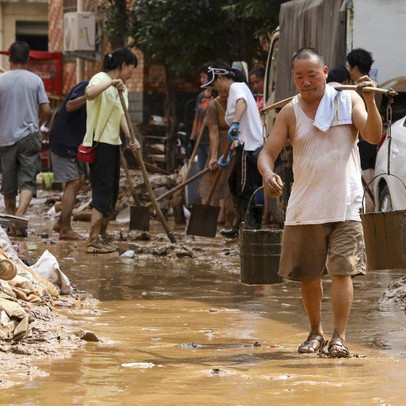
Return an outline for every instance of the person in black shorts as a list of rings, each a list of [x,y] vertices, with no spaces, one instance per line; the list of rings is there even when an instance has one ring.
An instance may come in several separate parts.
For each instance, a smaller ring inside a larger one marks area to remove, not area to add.
[[[62,240],[80,240],[84,238],[71,228],[71,217],[77,194],[84,183],[84,177],[86,170],[86,164],[77,160],[76,157],[78,147],[82,141],[86,131],[86,102],[85,89],[90,81],[84,80],[74,86],[65,99],[57,115],[50,132],[50,144],[52,164],[55,182],[65,182],[65,189],[62,197],[61,212],[60,217],[53,227],[54,231],[59,232],[59,238]]]

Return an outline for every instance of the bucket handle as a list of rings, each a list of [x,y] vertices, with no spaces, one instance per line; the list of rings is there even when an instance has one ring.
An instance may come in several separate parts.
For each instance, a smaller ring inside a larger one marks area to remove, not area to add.
[[[385,175],[392,176],[396,178],[401,182],[405,189],[406,189],[406,185],[402,179],[396,175],[393,174],[389,172],[383,172],[373,177],[371,181],[364,187],[364,193],[363,193],[361,209],[360,210],[361,214],[365,214],[367,213],[366,208],[366,203],[365,199],[367,191],[368,191],[369,187],[373,181],[382,175]]]
[[[244,221],[241,225],[242,228],[244,228],[245,224],[249,223],[248,222],[248,217],[251,204],[252,201],[257,192],[258,192],[264,188],[264,186],[260,186],[254,191],[250,198],[248,203],[246,212]]]

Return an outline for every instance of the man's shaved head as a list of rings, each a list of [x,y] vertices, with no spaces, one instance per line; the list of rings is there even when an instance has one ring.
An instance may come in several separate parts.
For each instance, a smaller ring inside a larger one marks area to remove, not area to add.
[[[309,59],[313,57],[314,57],[319,61],[320,65],[324,67],[325,64],[323,56],[319,53],[319,51],[313,48],[307,47],[298,50],[293,54],[292,59],[292,69],[293,67],[294,61],[297,59]]]

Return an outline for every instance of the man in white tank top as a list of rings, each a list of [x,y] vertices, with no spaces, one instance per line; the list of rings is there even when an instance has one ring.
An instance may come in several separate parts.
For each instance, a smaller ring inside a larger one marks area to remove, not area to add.
[[[363,236],[359,213],[362,199],[361,171],[357,142],[357,131],[368,143],[377,144],[382,136],[382,123],[372,92],[363,92],[364,101],[356,92],[344,92],[340,94],[326,84],[328,69],[318,51],[311,48],[304,48],[297,51],[292,57],[292,75],[299,94],[287,105],[280,112],[259,158],[258,167],[263,176],[265,190],[272,196],[280,196],[283,186],[281,178],[273,172],[276,159],[288,140],[293,147],[293,166],[294,180],[286,214],[279,274],[285,278],[300,281],[303,303],[311,327],[307,340],[297,348],[300,353],[314,353],[322,350],[326,343],[321,321],[321,303],[323,294],[322,277],[327,271],[331,278],[331,299],[334,316],[334,330],[327,350],[331,357],[349,357],[349,350],[344,344],[347,323],[353,299],[352,276],[365,274],[365,254]],[[332,104],[331,117],[325,113],[330,100]],[[374,87],[373,82],[366,76],[360,80]],[[323,117],[324,123],[319,127],[318,117]],[[347,108],[347,118],[340,121],[340,116],[344,116]]]

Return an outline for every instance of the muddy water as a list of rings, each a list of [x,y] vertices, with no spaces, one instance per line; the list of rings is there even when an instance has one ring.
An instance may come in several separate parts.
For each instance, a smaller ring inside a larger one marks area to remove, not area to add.
[[[356,280],[356,296],[348,330],[349,345],[355,357],[345,360],[322,359],[298,354],[295,350],[307,335],[307,324],[302,309],[298,287],[293,283],[262,287],[242,286],[239,282],[239,263],[235,244],[227,245],[221,239],[200,241],[188,239],[187,246],[199,246],[203,251],[195,251],[195,258],[172,258],[143,255],[132,258],[120,258],[116,255],[92,256],[83,254],[84,244],[51,243],[38,237],[22,242],[22,255],[34,258],[46,248],[57,256],[63,269],[77,288],[87,291],[100,300],[100,316],[92,313],[76,322],[83,328],[92,331],[101,339],[101,343],[88,343],[85,349],[75,353],[71,359],[39,365],[48,375],[12,389],[1,391],[0,404],[25,405],[109,405],[113,404],[134,405],[269,405],[404,405],[406,394],[405,308],[401,306],[381,308],[377,302],[384,288],[391,282],[404,274],[402,270],[370,273],[367,278]],[[328,300],[329,286],[326,282],[324,310],[326,332],[332,331],[332,316]],[[131,248],[131,243],[124,242],[119,245],[123,249]]]

